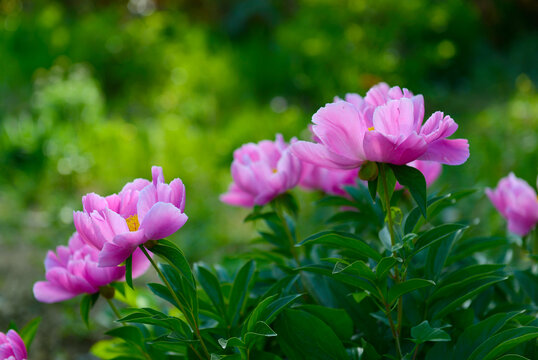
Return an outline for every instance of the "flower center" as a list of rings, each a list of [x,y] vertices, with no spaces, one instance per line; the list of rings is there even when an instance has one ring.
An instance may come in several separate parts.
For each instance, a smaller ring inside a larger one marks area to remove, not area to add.
[[[139,223],[137,214],[136,214],[127,218],[126,221],[128,227],[131,232],[136,231],[139,229],[140,225]]]
[[[371,127],[370,128],[369,126],[368,131],[374,131],[375,129],[373,126]]]
[[[271,170],[273,171],[272,172],[273,174],[277,173],[278,170],[275,168]]]

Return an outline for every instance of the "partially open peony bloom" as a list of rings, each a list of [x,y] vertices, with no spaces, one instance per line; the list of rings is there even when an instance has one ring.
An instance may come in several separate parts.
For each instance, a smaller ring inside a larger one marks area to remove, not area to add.
[[[338,100],[318,110],[313,117],[313,131],[318,140],[314,143],[300,141],[293,144],[291,148],[294,154],[302,160],[319,166],[345,169],[358,168],[365,160],[402,165],[417,160],[428,160],[450,165],[458,165],[464,163],[469,156],[469,147],[466,139],[445,139],[456,131],[458,126],[450,116],[446,116],[441,112],[436,112],[422,125],[424,114],[424,101],[422,95],[414,96],[409,90],[396,87],[390,88],[383,83],[371,88],[364,99],[354,94],[348,94],[345,101]]]
[[[347,194],[343,188],[345,186],[354,186],[358,177],[358,169],[338,169],[326,168],[317,166],[306,162],[302,164],[303,169],[301,179],[299,185],[304,188],[310,190],[320,190],[327,194],[343,196]]]
[[[6,335],[0,331],[0,360],[28,360],[27,350],[24,342],[17,332],[13,330],[9,330]]]
[[[169,184],[165,184],[162,168],[153,166],[152,171],[152,182],[142,179],[138,179],[126,185],[119,194],[103,198],[95,194],[89,194],[83,198],[84,211],[74,212],[74,224],[83,240],[101,250],[99,257],[99,266],[116,266],[123,262],[133,253],[133,276],[135,272],[135,260],[144,256],[137,247],[150,240],[159,240],[171,235],[181,228],[189,218],[184,214],[185,200],[185,187],[180,179],[175,179]]]
[[[231,166],[233,182],[226,193],[221,195],[220,200],[228,204],[236,206],[251,207],[255,205],[263,205],[269,202],[277,196],[296,186],[301,178],[301,163],[289,150],[288,144],[284,140],[282,135],[278,134],[275,141],[264,140],[257,144],[251,143],[245,144],[234,152],[234,159]]]
[[[424,175],[426,183],[428,187],[440,176],[442,169],[442,165],[437,162],[416,160],[407,164],[409,166],[413,167],[417,169]],[[397,181],[395,189],[399,190],[403,188]]]
[[[45,260],[46,276],[47,281],[42,281],[35,283],[33,290],[35,298],[40,302],[49,303],[59,302],[70,299],[84,293],[91,294],[98,292],[100,287],[123,279],[125,275],[125,267],[98,267],[98,261],[99,251],[93,247],[84,243],[78,234],[74,233],[70,239],[68,246],[57,246],[56,253],[49,251]]]
[[[518,178],[511,172],[507,177],[501,179],[495,189],[486,188],[485,192],[495,207],[508,221],[508,230],[518,235],[523,236],[530,232],[538,222],[538,203],[537,194],[535,190],[523,180]]]
[[[358,177],[358,169],[338,169],[321,167],[307,162],[302,162],[302,174],[299,184],[302,188],[310,190],[320,190],[327,194],[345,196],[347,192],[342,188],[347,185],[351,186],[355,185]],[[309,129],[312,134],[313,141],[318,141],[312,130],[312,126],[309,126]]]

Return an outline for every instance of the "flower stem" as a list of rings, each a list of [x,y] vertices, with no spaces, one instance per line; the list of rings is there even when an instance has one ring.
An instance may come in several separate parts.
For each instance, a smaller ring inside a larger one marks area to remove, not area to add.
[[[383,188],[385,205],[387,214],[387,225],[388,225],[391,242],[391,244],[394,248],[395,242],[395,238],[393,226],[393,222],[390,202],[389,189],[387,183],[385,168],[386,164],[379,164],[379,175]],[[392,332],[395,339],[400,359],[401,357],[400,343],[399,339],[401,331],[403,314],[403,301],[402,297],[398,297],[397,316],[397,330]],[[398,267],[396,264],[395,270],[395,274],[394,278],[396,283],[399,283],[401,281],[399,273]],[[394,325],[392,320],[389,309],[386,310],[389,312],[387,315],[392,328]],[[393,256],[396,257],[397,255],[395,251],[393,251]]]
[[[110,307],[118,319],[121,319],[122,317],[117,308],[113,302],[112,299],[108,298],[105,298]]]
[[[139,246],[139,247],[150,262],[152,266],[155,270],[165,285],[168,289],[173,298],[177,304],[180,310],[184,315],[189,324],[193,329],[196,335],[199,340],[205,355],[207,359],[210,359],[210,355],[205,344],[201,335],[199,329],[196,319],[192,316],[192,318],[188,315],[192,315],[187,312],[177,296],[171,285],[157,265],[153,259],[149,254],[143,244]],[[202,359],[198,353],[196,354]]]
[[[297,266],[300,266],[300,263],[298,255],[296,251],[295,245],[295,241],[292,234],[288,224],[287,220],[286,220],[282,210],[281,205],[277,204],[275,204],[275,211],[283,226],[285,231],[288,238],[290,250],[291,254],[295,260],[297,264]]]

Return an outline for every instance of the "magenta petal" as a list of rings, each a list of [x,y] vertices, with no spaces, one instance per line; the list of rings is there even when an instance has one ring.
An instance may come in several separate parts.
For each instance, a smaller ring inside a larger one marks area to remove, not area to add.
[[[163,171],[162,167],[156,166],[152,166],[152,177],[153,185],[155,186],[159,183],[164,183],[164,178]]]
[[[95,210],[95,211],[99,211],[103,210],[108,207],[108,203],[106,199],[95,193],[88,193],[88,194],[82,197],[82,200],[83,208],[86,213],[90,213]]]
[[[404,141],[397,145],[392,154],[389,163],[399,165],[403,165],[413,161],[420,157],[423,153],[424,154],[428,146],[425,140],[420,136],[415,133],[411,133]]]
[[[303,161],[316,165],[328,168],[339,168],[350,169],[359,167],[361,165],[362,161],[358,159],[350,159],[330,152],[322,145],[304,141],[299,141],[293,144],[292,144],[290,148],[293,154]]]
[[[389,162],[390,158],[395,146],[393,143],[382,134],[375,131],[370,131],[365,134],[363,143],[365,155],[367,160],[377,162]]]
[[[123,262],[132,254],[135,248],[124,247],[111,243],[106,243],[103,248],[99,254],[99,267],[108,267],[120,265]]]
[[[24,342],[18,333],[13,330],[9,330],[6,335],[6,337],[12,349],[15,356],[15,360],[27,360],[28,356],[26,348]],[[8,360],[12,360],[10,359],[8,358]]]
[[[151,208],[157,201],[157,192],[156,187],[152,184],[147,186],[139,193],[137,207],[137,214],[139,220],[143,219],[147,213]]]
[[[184,225],[188,218],[180,209],[169,203],[158,202],[152,207],[143,219],[139,229],[143,229],[146,239],[159,240],[171,235],[181,228]]]
[[[422,160],[434,161],[449,165],[459,165],[465,163],[469,156],[469,145],[467,139],[441,139],[429,144],[427,150],[419,159]]]
[[[141,276],[146,272],[150,265],[149,261],[142,251],[138,248],[133,252],[132,265],[132,277],[135,278]]]
[[[252,207],[254,204],[254,196],[249,193],[244,191],[240,188],[234,183],[232,183],[229,188],[228,191],[220,196],[219,199],[223,202],[233,206]]]
[[[47,281],[40,281],[35,283],[33,289],[34,297],[39,301],[45,303],[52,303],[64,301],[72,298],[78,295],[68,291],[64,288],[56,286],[51,283]]]

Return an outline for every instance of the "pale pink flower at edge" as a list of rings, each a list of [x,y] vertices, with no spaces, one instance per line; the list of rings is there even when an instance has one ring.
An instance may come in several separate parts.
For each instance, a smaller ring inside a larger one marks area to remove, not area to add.
[[[301,162],[289,152],[289,147],[281,135],[277,134],[275,141],[264,140],[256,144],[248,143],[235,150],[231,170],[233,181],[227,192],[220,196],[220,200],[228,204],[236,206],[249,207],[256,205],[263,205],[269,202],[279,195],[296,186],[301,177]]]
[[[4,360],[27,360],[28,358],[27,350],[23,340],[17,332],[13,330],[9,330],[6,334],[0,332],[0,359]]]
[[[99,251],[92,246],[85,244],[75,232],[70,239],[68,246],[57,246],[56,253],[49,251],[45,260],[46,276],[47,281],[40,281],[35,284],[33,290],[35,298],[40,302],[51,303],[67,300],[84,293],[90,294],[97,293],[101,287],[123,279],[125,275],[125,267],[98,267],[98,261]]]
[[[508,222],[508,230],[518,235],[523,236],[530,232],[538,222],[538,201],[536,191],[528,184],[523,180],[511,173],[506,177],[501,179],[495,189],[486,188],[485,192],[495,207]]]
[[[389,88],[386,84],[382,83],[371,88],[364,99],[354,94],[348,94],[345,101],[338,100],[319,109],[312,119],[314,125],[312,129],[317,139],[316,143],[299,141],[291,146],[293,153],[303,161],[326,167],[346,169],[357,168],[365,161],[371,161],[403,165],[415,160],[428,160],[450,165],[463,164],[469,156],[468,140],[462,139],[446,139],[456,131],[458,126],[450,116],[446,116],[441,112],[435,112],[423,125],[424,111],[424,101],[422,95],[415,96],[406,89],[402,90],[398,87]]]
[[[84,211],[74,212],[74,222],[78,232],[83,240],[101,250],[99,256],[99,266],[103,267],[119,265],[133,253],[133,276],[135,272],[135,260],[144,256],[137,247],[150,240],[159,240],[171,235],[181,228],[189,218],[183,213],[185,205],[185,187],[180,179],[175,179],[169,184],[165,184],[162,168],[153,166],[152,171],[152,182],[142,179],[138,179],[126,185],[120,193],[106,198],[102,198],[95,194],[90,194],[83,198]]]

